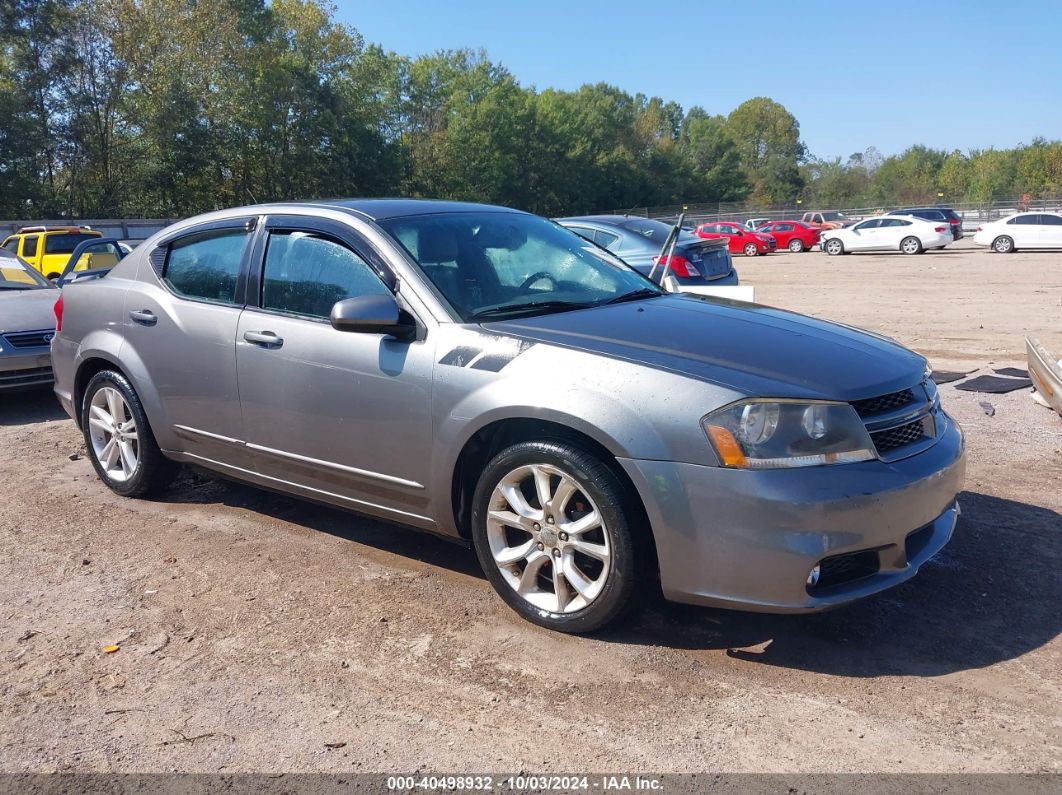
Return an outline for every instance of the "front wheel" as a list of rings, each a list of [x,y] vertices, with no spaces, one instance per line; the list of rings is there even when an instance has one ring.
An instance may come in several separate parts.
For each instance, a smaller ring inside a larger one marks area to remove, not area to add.
[[[756,256],[759,252],[758,247],[753,243],[747,243],[744,248],[744,254],[747,256]]]
[[[1000,236],[995,239],[992,244],[992,249],[997,253],[1006,254],[1014,251],[1014,243],[1011,237],[1005,236]]]
[[[909,236],[903,239],[900,244],[900,250],[907,255],[912,255],[921,253],[923,249],[921,242],[917,237]]]
[[[789,242],[788,247],[791,252],[795,253],[799,253],[803,251],[805,247],[802,241],[794,238]]]
[[[824,243],[824,249],[829,255],[834,256],[844,253],[844,248],[843,244],[839,239],[831,238]]]
[[[524,618],[543,627],[569,633],[582,633],[597,630],[616,620],[630,605],[637,590],[639,574],[645,555],[637,555],[631,523],[632,515],[617,476],[594,455],[564,442],[538,441],[516,444],[502,451],[487,465],[477,485],[472,510],[472,534],[476,552],[486,577],[505,602]]]
[[[93,376],[85,390],[82,405],[82,427],[89,455],[99,477],[107,486],[120,495],[132,497],[145,495],[171,482],[178,466],[163,456],[156,442],[138,396],[123,374],[105,369]]]

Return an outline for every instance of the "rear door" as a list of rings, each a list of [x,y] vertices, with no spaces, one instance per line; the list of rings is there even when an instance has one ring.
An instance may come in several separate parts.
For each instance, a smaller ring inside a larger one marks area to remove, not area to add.
[[[1014,240],[1015,248],[1037,248],[1041,246],[1040,227],[1040,214],[1026,213],[1015,217],[1008,222],[1008,230],[1012,230],[1011,234]]]
[[[131,281],[125,297],[124,334],[130,359],[142,361],[148,380],[157,392],[158,406],[147,406],[153,426],[162,427],[177,449],[196,457],[240,467],[246,466],[241,409],[237,387],[235,344],[239,316],[243,310],[245,271],[250,255],[254,218],[240,218],[185,229],[149,252],[148,263],[141,266],[137,281]]]
[[[1058,215],[1053,213],[1044,213],[1039,216],[1040,220],[1039,232],[1040,246],[1044,248],[1058,249],[1062,249],[1062,215]]]
[[[432,455],[431,392],[434,340],[401,341],[387,335],[337,331],[327,319],[335,302],[349,297],[392,292],[393,278],[379,254],[351,228],[337,222],[300,216],[268,218],[260,257],[249,282],[248,305],[240,318],[235,348],[246,441],[260,475],[306,489],[313,496],[428,527],[426,488]]]

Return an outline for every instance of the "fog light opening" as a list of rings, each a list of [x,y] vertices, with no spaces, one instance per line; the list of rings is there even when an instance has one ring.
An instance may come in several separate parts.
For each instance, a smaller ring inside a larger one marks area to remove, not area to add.
[[[816,565],[810,572],[806,581],[808,587],[815,587],[819,581],[821,570],[819,565]]]

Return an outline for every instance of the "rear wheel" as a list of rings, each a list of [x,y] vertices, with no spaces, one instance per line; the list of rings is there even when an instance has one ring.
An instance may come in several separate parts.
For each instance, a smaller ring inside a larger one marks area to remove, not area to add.
[[[515,444],[498,454],[486,467],[477,486],[473,502],[472,532],[475,549],[486,577],[506,603],[527,620],[548,628],[569,633],[592,632],[616,620],[631,604],[639,586],[639,575],[647,555],[638,555],[630,522],[632,515],[617,476],[595,456],[564,442],[540,441]]]
[[[995,238],[992,244],[992,249],[997,253],[1006,254],[1014,251],[1014,241],[1008,236],[1002,236]]]
[[[788,245],[789,250],[794,253],[798,253],[802,252],[805,248],[803,242],[799,239],[795,238],[791,239]]]
[[[903,239],[900,244],[900,250],[905,254],[912,255],[921,253],[923,249],[921,242],[917,237],[909,236]]]
[[[759,253],[759,249],[755,243],[747,243],[744,248],[744,254],[747,256],[755,256]]]
[[[836,238],[831,238],[826,241],[824,245],[824,249],[829,255],[834,256],[844,253],[844,247],[842,242]]]
[[[101,480],[116,493],[132,497],[145,495],[170,483],[179,466],[163,456],[155,440],[139,398],[123,374],[105,369],[93,376],[85,390],[82,405],[82,427],[90,459]]]

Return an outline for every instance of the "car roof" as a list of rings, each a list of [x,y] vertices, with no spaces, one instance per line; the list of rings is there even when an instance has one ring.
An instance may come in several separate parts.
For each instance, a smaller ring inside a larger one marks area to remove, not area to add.
[[[474,212],[504,212],[523,213],[523,211],[499,206],[467,202],[400,198],[377,198],[375,199],[339,199],[303,202],[284,202],[283,205],[328,206],[350,210],[376,221],[399,217],[447,213]]]
[[[622,225],[632,220],[660,220],[658,219],[648,219],[642,216],[614,215],[592,215],[565,217],[554,219],[559,222],[570,222],[574,223],[578,222],[599,223],[607,225],[618,226]]]

